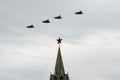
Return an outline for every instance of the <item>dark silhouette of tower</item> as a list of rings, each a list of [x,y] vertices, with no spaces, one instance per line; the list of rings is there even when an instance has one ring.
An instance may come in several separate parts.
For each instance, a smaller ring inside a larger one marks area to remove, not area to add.
[[[57,38],[58,44],[58,50],[56,62],[55,67],[54,74],[50,74],[50,80],[69,80],[68,72],[66,75],[64,68],[62,57],[61,53],[60,44],[62,39],[60,39],[60,36],[58,40]]]

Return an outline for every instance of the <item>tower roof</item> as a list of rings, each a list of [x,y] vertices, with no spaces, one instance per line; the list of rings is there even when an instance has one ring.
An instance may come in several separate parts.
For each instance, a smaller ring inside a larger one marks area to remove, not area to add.
[[[58,76],[63,75],[65,74],[63,62],[61,53],[60,44],[62,39],[58,38],[60,39],[57,39],[58,43],[58,50],[56,62],[55,67],[54,75]]]

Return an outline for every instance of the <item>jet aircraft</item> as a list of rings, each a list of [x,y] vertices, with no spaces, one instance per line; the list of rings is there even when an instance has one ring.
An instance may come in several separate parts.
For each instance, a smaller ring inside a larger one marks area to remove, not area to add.
[[[26,26],[26,28],[34,28],[34,26],[32,25],[28,25],[30,26]]]
[[[54,17],[54,19],[62,19],[61,15]]]
[[[49,19],[42,21],[44,23],[50,23]]]
[[[80,15],[83,14],[82,10],[78,12],[76,12],[74,13]]]

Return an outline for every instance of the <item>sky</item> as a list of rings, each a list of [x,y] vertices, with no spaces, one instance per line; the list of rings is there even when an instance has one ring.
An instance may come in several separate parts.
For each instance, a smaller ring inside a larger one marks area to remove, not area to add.
[[[60,36],[62,39],[61,50],[65,69],[66,73],[69,73],[70,80],[120,80],[120,21],[120,0],[0,0],[0,80],[49,80],[50,74],[54,72],[55,63],[57,55],[58,46],[56,40]],[[51,24],[43,24],[42,21],[50,18]],[[60,15],[64,18],[60,20],[55,20],[53,17],[57,16]],[[79,11],[82,10],[84,14],[82,15],[76,15],[73,13]],[[32,24],[36,27],[31,29],[25,27]]]

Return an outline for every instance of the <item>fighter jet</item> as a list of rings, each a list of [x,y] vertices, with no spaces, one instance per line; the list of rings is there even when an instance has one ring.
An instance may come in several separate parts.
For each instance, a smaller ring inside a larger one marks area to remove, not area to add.
[[[54,17],[54,19],[62,19],[61,15]]]
[[[42,21],[44,23],[50,23],[49,19]]]
[[[34,28],[34,26],[32,25],[28,25],[30,26],[26,26],[26,28]]]
[[[74,13],[80,15],[83,14],[82,10],[78,12],[76,12]]]

